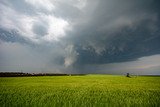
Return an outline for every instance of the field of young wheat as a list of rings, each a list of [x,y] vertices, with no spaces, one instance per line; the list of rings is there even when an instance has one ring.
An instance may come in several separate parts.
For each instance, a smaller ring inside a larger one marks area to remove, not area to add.
[[[0,106],[3,107],[60,107],[111,107],[118,106],[116,107],[134,106],[138,106],[149,107],[153,106],[155,107],[160,105],[160,77],[139,76],[137,77],[128,78],[124,76],[108,75],[88,75],[84,76],[48,76],[26,77],[0,77]]]

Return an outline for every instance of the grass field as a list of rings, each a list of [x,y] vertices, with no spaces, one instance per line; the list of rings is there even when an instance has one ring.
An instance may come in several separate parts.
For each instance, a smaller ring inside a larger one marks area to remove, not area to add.
[[[128,78],[124,76],[106,75],[88,75],[84,76],[56,76],[22,77],[6,77],[0,78],[0,106],[3,107],[31,107],[35,106],[40,107],[108,107],[106,106],[113,107],[121,107],[130,106],[135,107],[133,106],[152,107],[156,107],[160,106],[160,77],[147,77],[143,76]]]

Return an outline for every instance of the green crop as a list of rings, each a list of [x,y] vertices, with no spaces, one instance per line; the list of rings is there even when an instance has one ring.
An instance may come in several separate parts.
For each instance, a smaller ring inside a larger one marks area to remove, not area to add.
[[[160,77],[155,77],[143,76],[128,78],[124,76],[108,75],[88,75],[84,76],[49,76],[27,77],[6,77],[0,78],[0,106],[3,107],[131,107],[129,106],[136,107],[158,107],[160,104]]]

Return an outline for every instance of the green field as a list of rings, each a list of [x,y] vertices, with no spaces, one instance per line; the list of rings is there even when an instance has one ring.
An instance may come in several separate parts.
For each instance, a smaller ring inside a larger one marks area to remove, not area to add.
[[[160,77],[139,76],[137,77],[128,78],[124,76],[108,75],[88,75],[84,76],[56,76],[22,77],[0,77],[0,107],[31,107],[35,106],[40,107],[108,107],[106,106],[113,107],[121,107],[130,106],[135,107],[133,106],[152,107],[156,107],[160,106]]]

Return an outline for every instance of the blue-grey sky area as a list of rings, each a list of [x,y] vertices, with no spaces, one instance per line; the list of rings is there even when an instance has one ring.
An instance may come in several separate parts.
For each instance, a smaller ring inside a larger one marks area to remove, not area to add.
[[[1,0],[0,3],[0,71],[3,72],[13,71],[34,72],[68,73],[96,73],[119,74],[123,74],[127,72],[135,74],[146,74],[160,75],[160,1],[158,0]]]

